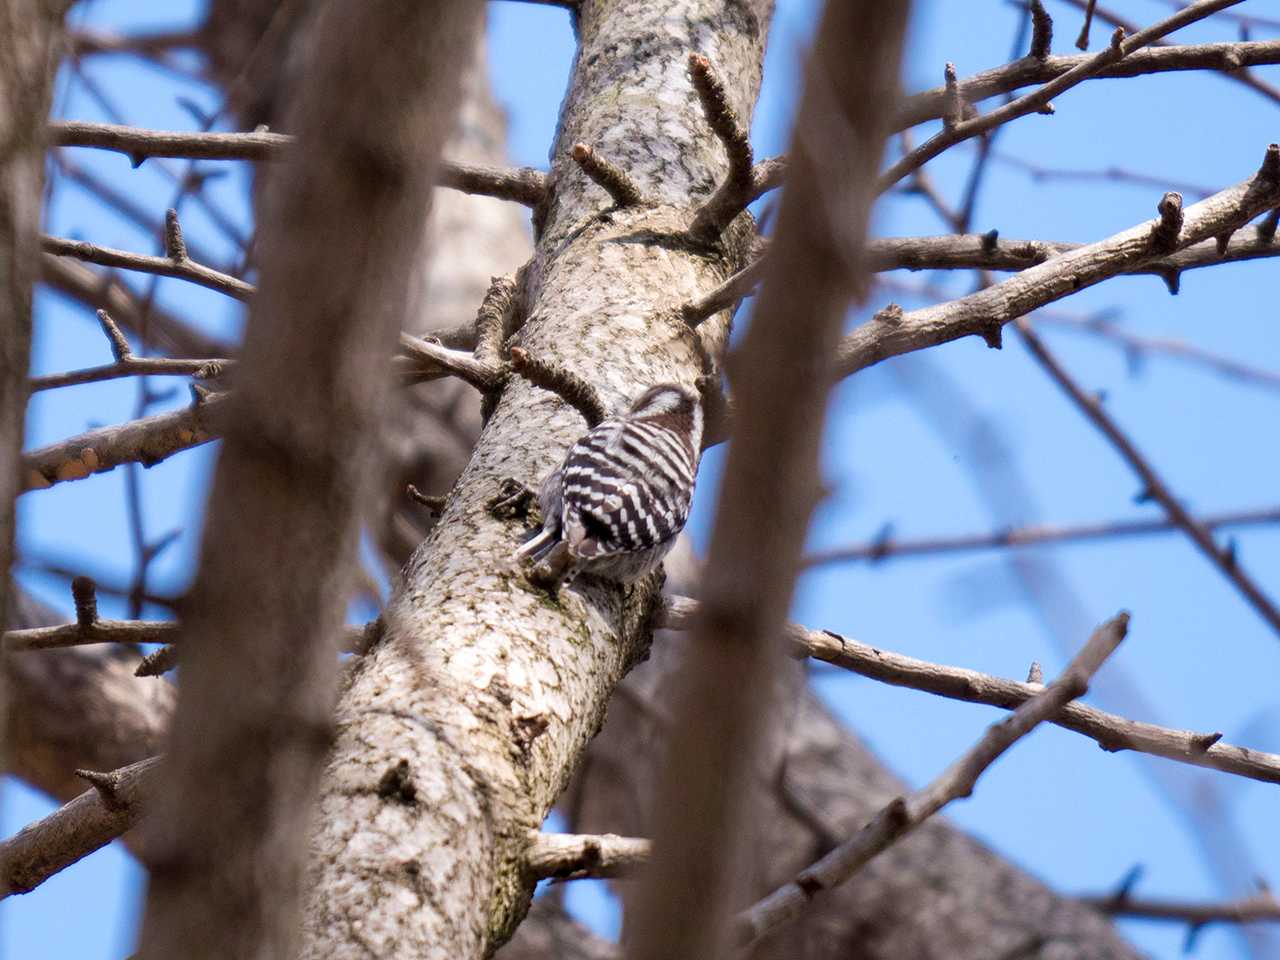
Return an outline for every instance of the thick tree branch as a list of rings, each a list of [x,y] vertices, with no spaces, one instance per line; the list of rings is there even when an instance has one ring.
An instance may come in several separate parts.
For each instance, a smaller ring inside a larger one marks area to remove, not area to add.
[[[583,579],[551,596],[531,586],[511,556],[525,534],[524,523],[494,517],[485,506],[507,477],[535,486],[554,468],[585,428],[579,414],[518,376],[509,378],[437,525],[403,569],[402,582],[387,605],[385,636],[354,671],[339,708],[339,730],[324,787],[304,959],[360,958],[375,950],[432,960],[485,955],[509,936],[525,911],[533,887],[523,864],[527,837],[555,803],[623,673],[645,653],[653,582],[627,588]],[[686,230],[694,205],[724,173],[723,150],[702,131],[698,103],[686,77],[687,56],[703,38],[713,38],[738,116],[750,116],[771,8],[765,0],[692,0],[675,19],[663,6],[604,0],[581,7],[580,46],[552,153],[554,187],[539,218],[542,229],[523,293],[526,307],[515,347],[589,377],[610,410],[620,408],[647,386],[662,382],[693,384],[724,339],[724,322],[710,320],[695,334],[656,304],[678,302],[740,267],[748,238],[732,228],[715,251],[669,241]],[[569,154],[575,142],[596,146],[640,188],[646,202],[600,214],[601,194]],[[660,104],[665,122],[655,125],[652,104]]]
[[[51,255],[69,257],[104,266],[132,270],[185,280],[232,297],[243,302],[249,300],[255,291],[252,284],[197,263],[186,256],[185,247],[180,248],[182,256],[151,256],[99,246],[86,242],[44,235],[41,239],[41,250]]]
[[[162,131],[117,125],[72,121],[50,123],[49,134],[51,145],[100,148],[126,154],[136,166],[149,157],[171,157],[191,159],[268,161],[281,158],[295,139],[290,135],[265,132],[239,133],[194,133]],[[506,169],[443,161],[437,172],[439,185],[467,193],[484,195],[532,206],[541,202],[545,193],[545,173],[528,168]]]
[[[1122,641],[1127,630],[1128,614],[1122,614],[1100,627],[1054,683],[1036,693],[1005,719],[992,726],[970,750],[927,786],[890,802],[868,825],[799,874],[795,879],[754,904],[739,916],[738,936],[741,943],[752,943],[797,918],[821,895],[844,882],[876,856],[953,800],[970,796],[977,781],[996,759],[1042,722],[1052,719],[1069,703],[1086,692],[1089,680]]]

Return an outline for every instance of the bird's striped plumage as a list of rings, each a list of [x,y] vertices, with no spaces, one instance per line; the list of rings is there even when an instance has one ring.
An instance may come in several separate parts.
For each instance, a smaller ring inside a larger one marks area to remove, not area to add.
[[[634,581],[656,567],[673,545],[687,519],[692,499],[702,435],[702,414],[698,394],[677,384],[660,384],[640,394],[625,414],[603,421],[573,444],[561,467],[544,482],[539,498],[544,520],[542,532],[519,550],[519,555],[539,559],[561,542],[567,545],[572,573],[588,572],[624,582]]]

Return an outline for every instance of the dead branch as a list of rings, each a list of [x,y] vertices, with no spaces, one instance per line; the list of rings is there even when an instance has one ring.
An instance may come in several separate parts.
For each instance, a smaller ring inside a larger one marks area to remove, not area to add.
[[[266,132],[236,133],[192,133],[150,130],[136,127],[75,121],[60,121],[49,124],[51,145],[100,148],[126,154],[136,167],[150,157],[169,157],[191,159],[265,161],[279,159],[293,140],[293,136]],[[438,173],[438,185],[468,193],[488,196],[534,206],[542,200],[545,193],[545,173],[528,168],[506,169],[446,161],[441,164]]]
[[[1242,0],[1202,0],[1127,38],[1122,28],[1117,28],[1107,49],[1091,57],[1032,92],[987,113],[966,121],[948,124],[942,131],[892,165],[879,179],[879,188],[882,192],[950,147],[1030,113],[1048,109],[1053,98],[1122,61],[1128,56],[1173,31],[1204,18],[1220,9],[1237,4]],[[957,83],[951,91],[943,90],[943,118],[947,117],[955,101],[963,96]]]
[[[79,775],[92,783],[91,788],[44,818],[26,827],[0,845],[0,898],[29,892],[58,872],[111,842],[133,827],[142,816],[146,798],[153,792],[159,758],[151,758],[107,774],[79,771]]]
[[[1240,565],[1232,549],[1219,547],[1209,530],[1199,523],[1174,494],[1133,442],[1105,410],[1097,398],[1086,393],[1056,359],[1025,320],[1020,320],[1018,328],[1033,357],[1086,417],[1107,439],[1142,481],[1144,495],[1160,504],[1173,524],[1182,530],[1236,588],[1273,629],[1280,634],[1280,611],[1254,580]]]
[[[1180,529],[1169,518],[1154,518],[1071,525],[1040,524],[987,533],[899,540],[887,535],[870,541],[816,551],[805,558],[805,565],[812,567],[852,561],[878,562],[888,559],[940,555],[978,550],[1088,541],[1165,533]],[[1280,507],[1203,515],[1196,521],[1208,531],[1233,526],[1267,525],[1280,523]]]
[[[729,161],[728,172],[713,194],[696,212],[690,227],[690,235],[704,241],[716,238],[746,207],[757,196],[753,174],[754,155],[749,139],[749,130],[743,125],[730,104],[722,81],[716,74],[706,56],[695,53],[689,55],[689,73],[709,125],[724,147]]]
[[[511,369],[518,375],[539,388],[555,394],[582,416],[589,428],[593,428],[608,417],[609,410],[600,394],[590,382],[559,365],[531,355],[524,348],[512,347],[511,352]]]
[[[56,256],[70,257],[99,265],[131,270],[185,280],[232,297],[243,302],[251,298],[254,292],[253,285],[237,278],[197,263],[186,256],[185,247],[174,248],[181,256],[151,256],[99,246],[87,242],[47,236],[40,238],[43,252]]]
[[[1049,686],[1038,691],[1009,716],[989,728],[975,746],[926,787],[890,802],[868,825],[798,875],[794,880],[774,891],[739,915],[737,933],[740,944],[752,943],[797,918],[820,895],[846,881],[865,864],[953,800],[970,796],[979,777],[1007,750],[1040,723],[1054,718],[1062,708],[1085,692],[1090,678],[1123,640],[1127,629],[1128,614],[1121,614],[1099,628],[1058,679]]]
[[[1029,681],[1021,683],[971,670],[928,662],[869,645],[830,631],[812,630],[791,623],[785,631],[796,656],[811,657],[880,682],[973,703],[1015,710],[1043,689]],[[1220,734],[1185,731],[1132,720],[1079,703],[1071,703],[1049,722],[1093,739],[1106,751],[1131,750],[1264,782],[1280,783],[1280,755],[1220,742]],[[682,597],[667,597],[658,621],[664,629],[689,630],[693,621],[698,602]]]
[[[1151,244],[1151,221],[1101,241],[1071,250],[977,292],[943,304],[905,313],[893,322],[869,322],[845,337],[837,353],[836,367],[838,376],[847,376],[887,358],[971,335],[980,335],[996,346],[1003,324],[1117,274],[1137,267],[1158,258]],[[1180,251],[1221,234],[1237,230],[1250,220],[1280,204],[1280,180],[1266,174],[1273,163],[1280,163],[1280,145],[1269,146],[1266,160],[1257,175],[1186,208],[1178,242]]]
[[[1280,40],[1228,42],[1187,45],[1154,46],[1131,53],[1093,75],[1093,79],[1124,78],[1164,72],[1196,70],[1227,71],[1246,67],[1280,63]],[[1042,61],[1030,56],[960,80],[958,86],[959,95],[972,104],[1034,84],[1048,83],[1087,63],[1094,55],[1085,54],[1069,56],[1051,56]],[[895,131],[943,117],[946,107],[946,89],[940,86],[905,98],[898,111],[894,126]]]
[[[23,491],[46,488],[60,482],[80,479],[96,473],[106,472],[124,463],[136,462],[151,466],[178,452],[210,441],[220,435],[230,400],[224,395],[215,395],[182,409],[116,425],[95,429],[22,455]]]

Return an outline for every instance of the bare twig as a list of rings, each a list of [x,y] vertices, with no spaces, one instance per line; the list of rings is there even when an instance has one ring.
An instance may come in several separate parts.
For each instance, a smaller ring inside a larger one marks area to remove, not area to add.
[[[957,143],[990,130],[1004,123],[1047,107],[1053,98],[1121,61],[1130,54],[1180,28],[1208,16],[1217,10],[1234,5],[1242,0],[1203,0],[1127,38],[1122,28],[1117,28],[1108,48],[1053,79],[1038,89],[974,119],[952,124],[891,166],[880,178],[879,189],[883,192],[911,172]],[[964,95],[957,84],[950,91],[944,86],[943,118],[948,116],[955,99]]]
[[[1126,55],[1123,60],[1106,66],[1091,78],[1123,78],[1170,71],[1205,70],[1219,71],[1280,63],[1280,40],[1229,42],[1188,45],[1153,46]],[[958,81],[959,94],[971,104],[1033,84],[1050,82],[1089,62],[1095,55],[1083,54],[1070,56],[1050,56],[1044,62],[1029,56]],[[946,107],[945,87],[937,87],[906,98],[900,106],[894,128],[898,130],[943,117]]]
[[[215,439],[221,428],[222,417],[228,400],[223,396],[217,395],[182,409],[120,424],[92,430],[23,455],[23,490],[42,489],[63,481],[80,479],[89,475],[110,470],[123,463],[139,462],[146,466],[151,466],[178,452]]]
[[[928,556],[977,550],[1077,542],[1165,533],[1180,529],[1168,518],[1114,521],[1066,526],[1038,525],[981,534],[902,540],[885,537],[862,543],[816,551],[806,558],[806,566],[818,566],[850,561],[878,562],[890,558]],[[1280,523],[1280,507],[1199,516],[1198,523],[1208,530],[1231,526],[1267,525]]]
[[[29,892],[58,872],[106,845],[133,827],[143,814],[144,799],[152,790],[159,758],[150,758],[108,774],[77,771],[93,784],[91,788],[44,818],[27,826],[0,845],[0,897]]]
[[[50,141],[53,145],[101,148],[126,154],[136,166],[149,157],[171,157],[198,159],[264,161],[278,159],[293,141],[292,136],[267,132],[237,133],[192,133],[151,130],[126,126],[75,121],[62,121],[50,124]],[[535,206],[545,195],[546,174],[529,168],[508,169],[445,161],[438,171],[438,184],[460,191],[514,201],[529,206]]]
[[[81,370],[32,378],[30,382],[32,392],[37,391],[131,376],[162,375],[187,375],[199,377],[223,373],[234,362],[230,360],[176,359],[156,357],[136,357],[120,328],[105,310],[95,312],[110,345],[116,363]]]
[[[1276,103],[1280,103],[1280,89],[1259,79],[1239,64],[1229,55],[1220,69],[1225,77],[1252,89]],[[1095,0],[1063,0],[1067,3],[1087,11],[1088,19],[1095,15],[1099,19],[1132,33],[1137,30],[1137,26],[1114,12],[1098,5]],[[1192,4],[1176,4],[1175,9],[1184,10]],[[1156,46],[1167,46],[1168,41],[1157,41]],[[1233,14],[1219,14],[1230,18]],[[1084,38],[1087,29],[1080,35]]]
[[[524,348],[512,347],[511,352],[511,370],[534,385],[555,394],[580,413],[589,427],[594,427],[608,417],[609,411],[598,391],[589,381],[555,363],[530,355]]]
[[[535,832],[531,836],[526,856],[526,867],[535,879],[569,880],[591,877],[616,877],[647,861],[650,850],[649,840],[618,836],[613,834],[593,835],[560,834]]]
[[[1164,190],[1175,189],[1184,195],[1202,199],[1216,191],[1203,185],[1174,180],[1169,177],[1113,165],[1096,169],[1051,167],[1001,151],[991,151],[993,160],[1025,172],[1036,182],[1059,180],[1125,183]]]
[[[1092,21],[1094,15],[1096,0],[1087,0],[1085,7],[1085,15],[1081,30],[1075,42],[1076,47],[1083,51],[1088,49],[1089,43],[1089,37]]]
[[[1022,683],[968,669],[928,662],[869,645],[830,631],[809,629],[790,623],[786,633],[795,655],[813,658],[877,681],[961,701],[1014,710],[1044,689],[1034,680]],[[1081,703],[1071,703],[1049,722],[1092,739],[1109,752],[1129,750],[1264,782],[1280,784],[1280,755],[1220,742],[1220,733],[1205,734],[1131,720]],[[667,597],[656,623],[665,629],[688,630],[696,613],[697,602],[684,597]]]
[[[1020,320],[1018,328],[1033,357],[1088,419],[1106,438],[1144,483],[1144,495],[1159,503],[1171,521],[1190,538],[1274,630],[1280,633],[1280,610],[1240,565],[1232,549],[1219,547],[1209,530],[1194,517],[1173,493],[1133,442],[1107,413],[1098,399],[1087,394],[1056,359],[1025,320]]]
[[[1185,923],[1194,928],[1213,923],[1244,923],[1265,921],[1280,922],[1280,901],[1267,889],[1234,901],[1216,902],[1169,900],[1133,897],[1129,895],[1100,895],[1079,897],[1082,901],[1109,915]]]
[[[186,280],[227,295],[241,301],[247,301],[254,293],[253,285],[237,278],[197,263],[188,258],[158,257],[117,250],[71,239],[46,236],[41,238],[41,247],[44,252],[57,256],[71,257],[95,264],[137,271]],[[185,246],[179,250],[185,254]]]
[[[1151,247],[1151,225],[1150,221],[1096,243],[1073,249],[980,291],[943,304],[909,312],[893,323],[866,323],[843,339],[836,361],[838,375],[847,376],[886,358],[970,335],[980,335],[997,345],[999,328],[1012,320],[1117,274],[1135,269],[1157,258]],[[1184,221],[1178,242],[1181,249],[1236,229],[1280,203],[1280,181],[1266,174],[1273,161],[1280,164],[1280,145],[1269,146],[1266,161],[1257,175],[1184,209]]]
[[[978,779],[987,768],[1016,742],[1043,721],[1054,719],[1066,705],[1084,693],[1091,677],[1121,642],[1127,629],[1128,615],[1123,613],[1100,627],[1055,683],[1037,691],[1006,718],[990,727],[976,745],[929,785],[909,795],[892,800],[867,826],[799,874],[794,880],[765,897],[739,915],[739,943],[751,943],[799,917],[817,897],[849,879],[861,867],[953,800],[970,796]]]
[[[589,178],[608,193],[618,207],[634,206],[642,202],[642,197],[636,185],[625,172],[598,154],[589,146],[583,143],[576,143],[571,150],[571,157]]]
[[[67,647],[103,643],[135,644],[144,643],[174,643],[179,631],[179,623],[172,621],[150,621],[98,619],[88,626],[75,624],[14,630],[3,633],[3,649],[6,653]]]
[[[691,236],[705,240],[714,239],[755,199],[753,169],[754,157],[747,130],[730,104],[724,85],[713,69],[707,57],[693,52],[689,57],[689,73],[709,125],[724,146],[729,160],[728,172],[713,194],[696,212],[690,227]]]

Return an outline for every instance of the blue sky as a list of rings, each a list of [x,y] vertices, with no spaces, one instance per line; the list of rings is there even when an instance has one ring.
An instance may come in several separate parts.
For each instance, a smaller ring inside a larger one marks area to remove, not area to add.
[[[1021,551],[1015,563],[995,552],[819,569],[802,578],[794,618],[908,654],[1021,679],[1034,658],[1052,675],[1098,622],[1123,608],[1133,612],[1131,636],[1097,681],[1089,700],[1117,712],[1178,727],[1222,731],[1229,741],[1280,752],[1279,640],[1185,538],[1170,536]],[[1158,507],[1134,503],[1139,483],[1010,336],[1001,352],[967,340],[867,370],[837,390],[824,457],[831,494],[813,526],[813,547],[869,539],[889,523],[898,537],[977,532],[1017,522],[1075,522],[1158,515]],[[1012,750],[948,816],[1062,891],[1105,890],[1136,864],[1146,868],[1139,894],[1208,898],[1240,893],[1257,874],[1280,883],[1275,787],[1126,755],[1106,754],[1082,737],[1046,727]],[[1248,177],[1279,130],[1277,105],[1219,76],[1170,74],[1133,80],[1088,82],[1060,98],[1055,117],[1028,116],[1005,129],[997,150],[1044,166],[1098,169],[1118,164],[1154,177],[1218,188]],[[1134,372],[1123,354],[1096,338],[1045,328],[1049,345],[1087,389],[1105,392],[1107,407],[1188,505],[1198,512],[1272,505],[1278,498],[1280,393],[1233,382],[1183,362],[1152,357]],[[1133,333],[1178,337],[1261,367],[1280,370],[1280,341],[1274,329],[1278,264],[1260,261],[1190,273],[1175,298],[1152,276],[1116,280],[1072,298],[1061,308],[1081,315],[1109,309]],[[32,893],[0,904],[7,955],[112,960],[129,954],[142,876],[126,855],[108,848]],[[814,680],[823,697],[911,784],[925,783],[972,743],[997,713],[818,669]],[[555,9],[503,2],[489,4],[495,85],[510,114],[512,161],[544,167],[573,51],[567,15]],[[1017,237],[1088,241],[1153,217],[1161,189],[1106,182],[1039,181],[998,162],[978,207],[975,228]],[[72,563],[106,582],[128,581],[132,567],[122,470],[23,497],[21,547],[31,560]],[[918,1],[907,62],[908,89],[937,85],[948,60],[962,76],[1007,60],[1018,11],[997,0]],[[178,591],[190,575],[213,448],[201,448],[141,473],[149,537],[183,531],[153,571],[157,591]],[[785,147],[798,61],[816,6],[809,0],[780,0],[753,137],[760,156]],[[193,129],[178,95],[215,108],[213,92],[128,61],[99,59],[88,71],[139,126]],[[133,415],[137,386],[119,382],[42,393],[31,408],[29,447]],[[53,294],[38,296],[34,372],[44,373],[106,362],[107,348],[91,317]],[[48,213],[50,231],[129,249],[152,251],[156,240],[66,187]],[[96,0],[76,8],[82,22],[127,29],[191,23],[200,4],[156,5],[131,0]],[[153,161],[134,172],[120,156],[77,150],[71,156],[162,214],[175,192]],[[231,337],[241,321],[238,308],[209,291],[163,280],[156,296]],[[1240,560],[1270,594],[1280,596],[1280,530],[1235,530]],[[879,234],[941,233],[947,230],[917,197],[893,195],[878,210]],[[6,835],[50,809],[41,797],[9,781],[1,817]],[[1180,952],[1183,929],[1129,921],[1123,931],[1155,956]],[[599,884],[580,884],[570,900],[598,929],[616,929],[616,911]],[[963,187],[973,150],[962,147],[928,165],[929,173],[953,201]],[[64,76],[56,110],[66,118],[109,119],[83,86]],[[248,224],[244,172],[232,164],[211,189],[242,227]],[[233,259],[233,247],[194,205],[185,204],[182,222],[218,259]],[[693,530],[704,541],[711,522],[719,455],[705,462]],[[1197,940],[1195,956],[1214,960],[1242,955],[1242,938],[1212,927]],[[23,585],[66,610],[66,582],[27,566]],[[1168,12],[1158,0],[1115,0],[1114,7],[1143,25]],[[1070,52],[1080,14],[1054,0],[1059,52]],[[1211,21],[1178,34],[1185,41],[1234,38],[1233,25]],[[899,273],[900,283],[941,282],[960,294],[974,278]],[[920,302],[896,290],[877,294],[871,305]],[[1280,955],[1273,940],[1253,945],[1256,956]],[[1252,864],[1228,849],[1234,831]],[[1251,0],[1239,9],[1265,14],[1271,5]],[[119,614],[119,604],[103,596],[104,613]],[[1280,69],[1258,74],[1280,84]]]

